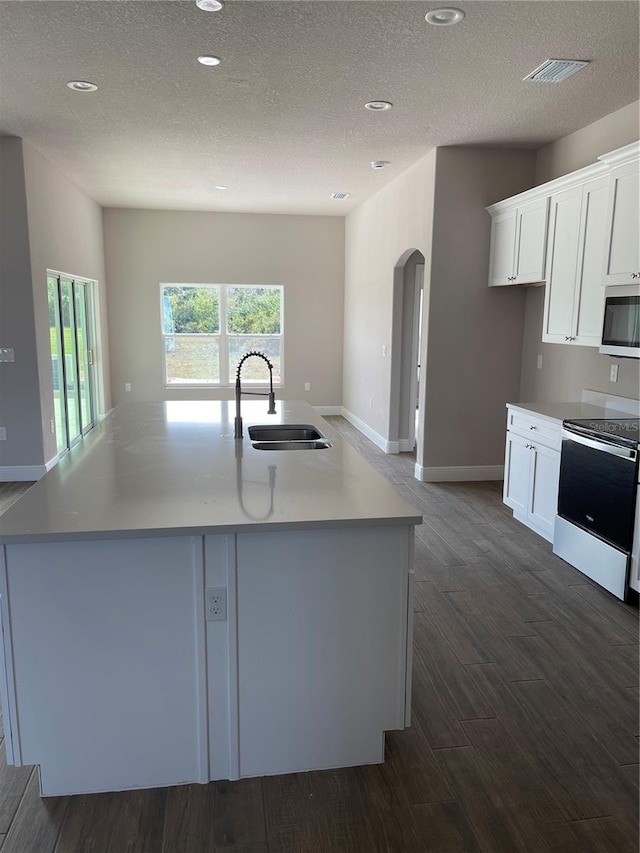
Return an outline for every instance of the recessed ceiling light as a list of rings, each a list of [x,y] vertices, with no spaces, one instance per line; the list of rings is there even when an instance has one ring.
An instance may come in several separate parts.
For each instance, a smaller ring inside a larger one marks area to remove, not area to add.
[[[214,187],[218,190],[219,190],[223,191],[228,189],[228,187],[224,185],[217,185]]]
[[[196,4],[198,7],[200,9],[207,12],[214,12],[219,11],[223,8],[224,4],[221,0],[196,0]]]
[[[385,168],[386,166],[390,164],[390,161],[382,160],[375,160],[370,163],[372,169],[377,170]]]
[[[220,58],[212,55],[202,55],[198,57],[198,62],[203,65],[208,66],[218,66],[221,62]]]
[[[425,20],[432,25],[441,26],[446,26],[458,23],[464,19],[465,13],[461,10],[453,8],[441,8],[432,10],[425,15]]]
[[[66,84],[68,88],[74,91],[81,92],[95,92],[98,87],[93,83],[86,81],[70,81]]]
[[[379,100],[376,100],[365,103],[365,108],[372,111],[385,111],[389,110],[394,106],[391,102]]]

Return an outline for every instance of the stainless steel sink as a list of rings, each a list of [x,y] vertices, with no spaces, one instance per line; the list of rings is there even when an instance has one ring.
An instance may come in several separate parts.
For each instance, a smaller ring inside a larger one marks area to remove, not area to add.
[[[251,441],[267,442],[278,442],[301,441],[307,442],[325,438],[314,426],[306,424],[279,424],[277,425],[258,425],[250,426],[248,430]]]
[[[325,437],[306,441],[304,440],[263,441],[256,441],[252,442],[252,446],[256,449],[261,450],[283,451],[288,450],[312,450],[327,449],[331,447],[331,443]]]

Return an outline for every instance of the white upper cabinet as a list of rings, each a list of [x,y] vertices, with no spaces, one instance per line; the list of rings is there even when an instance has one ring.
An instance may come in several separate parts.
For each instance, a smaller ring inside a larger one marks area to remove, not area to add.
[[[512,205],[491,213],[492,217],[489,286],[501,286],[522,284],[542,281],[544,276],[545,255],[548,209],[548,198],[539,198],[532,201]]]
[[[606,250],[603,266],[603,283],[607,285],[617,285],[631,283],[640,278],[639,230],[640,226],[640,145],[634,144],[600,159],[611,164],[606,233]]]
[[[609,183],[608,177],[603,176],[551,195],[547,257],[545,302],[542,340],[546,342],[593,346],[599,346],[601,333],[604,297],[601,274],[604,245]]]

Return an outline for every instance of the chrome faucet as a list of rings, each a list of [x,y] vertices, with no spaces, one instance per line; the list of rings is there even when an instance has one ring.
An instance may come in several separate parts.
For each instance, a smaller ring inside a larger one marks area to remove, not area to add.
[[[275,414],[275,395],[273,389],[273,366],[271,362],[263,353],[256,351],[250,351],[243,356],[240,360],[237,370],[235,386],[235,394],[236,412],[234,426],[234,435],[235,439],[243,439],[243,428],[241,414],[241,398],[243,393],[247,395],[258,396],[268,396],[269,400],[268,414]],[[269,372],[270,389],[268,393],[262,392],[252,392],[248,391],[242,392],[241,385],[241,370],[244,363],[247,359],[254,356],[262,358],[268,366]]]

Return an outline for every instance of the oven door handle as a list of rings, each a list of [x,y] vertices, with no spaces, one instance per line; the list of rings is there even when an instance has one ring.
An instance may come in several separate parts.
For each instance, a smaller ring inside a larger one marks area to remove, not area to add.
[[[636,463],[637,458],[637,450],[610,443],[608,443],[592,439],[565,429],[562,429],[562,435],[563,439],[569,440],[603,452],[611,454],[628,461]]]

